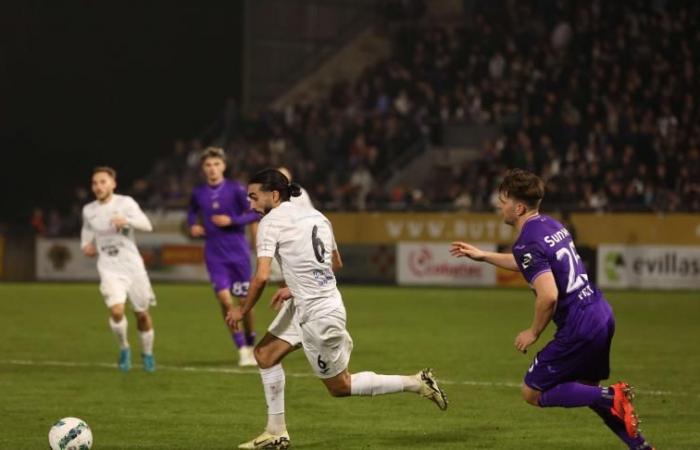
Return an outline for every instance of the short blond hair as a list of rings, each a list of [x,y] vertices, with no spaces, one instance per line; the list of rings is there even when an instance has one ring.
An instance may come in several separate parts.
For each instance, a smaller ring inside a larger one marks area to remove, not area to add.
[[[115,180],[116,180],[117,175],[116,170],[111,167],[107,166],[98,166],[93,169],[93,176],[98,173],[105,173]]]
[[[204,149],[200,157],[200,163],[204,163],[207,159],[212,158],[218,158],[225,162],[226,162],[226,156],[223,148],[211,146]]]

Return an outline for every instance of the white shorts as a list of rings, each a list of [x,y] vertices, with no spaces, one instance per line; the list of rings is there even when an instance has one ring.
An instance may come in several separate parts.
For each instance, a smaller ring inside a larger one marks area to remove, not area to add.
[[[100,291],[108,308],[120,304],[124,304],[128,298],[134,312],[143,312],[148,310],[150,306],[155,306],[156,302],[155,296],[149,279],[147,273],[144,271],[131,274],[112,272],[106,272],[101,274]]]
[[[317,376],[322,379],[332,378],[347,368],[353,347],[353,341],[346,328],[346,315],[344,310],[335,310],[318,319],[310,320],[300,325],[294,318],[294,307],[292,301],[286,301],[276,317],[269,327],[268,332],[276,337],[285,341],[294,347],[301,346],[309,363]]]

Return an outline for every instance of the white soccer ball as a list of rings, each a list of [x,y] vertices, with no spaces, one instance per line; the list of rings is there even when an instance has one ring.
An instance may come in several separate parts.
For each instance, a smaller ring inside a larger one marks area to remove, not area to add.
[[[92,433],[90,428],[85,421],[74,417],[67,417],[59,420],[52,426],[49,432],[49,443],[51,450],[87,450],[91,449],[93,441]]]

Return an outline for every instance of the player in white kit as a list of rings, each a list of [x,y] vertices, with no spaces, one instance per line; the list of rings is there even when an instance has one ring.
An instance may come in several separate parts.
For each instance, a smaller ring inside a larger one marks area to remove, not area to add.
[[[315,209],[300,207],[289,201],[290,197],[300,195],[300,186],[289,183],[286,177],[274,169],[267,169],[253,176],[249,182],[248,193],[252,208],[265,215],[259,224],[257,239],[257,270],[251,281],[246,302],[228,312],[227,322],[235,327],[257,302],[269,277],[272,258],[279,260],[288,287],[281,288],[273,295],[273,304],[282,307],[265,335],[255,348],[254,353],[261,374],[268,410],[268,419],[265,431],[255,439],[238,446],[242,449],[286,449],[291,445],[284,414],[285,375],[281,362],[286,355],[298,348],[302,348],[313,370],[334,397],[378,395],[401,392],[415,392],[431,400],[442,410],[447,409],[447,400],[430,369],[425,369],[412,376],[380,375],[373,372],[349,373],[348,366],[353,342],[346,328],[346,313],[341,295],[336,286],[334,272],[343,265],[329,220]]]
[[[100,277],[100,291],[110,312],[109,324],[118,341],[120,348],[118,368],[126,373],[131,367],[131,354],[127,334],[127,320],[124,314],[127,297],[136,316],[142,352],[143,369],[147,372],[155,372],[155,360],[153,354],[154,331],[149,311],[149,306],[155,305],[155,296],[148,277],[143,260],[136,246],[134,238],[134,230],[152,231],[152,225],[135,200],[128,196],[115,194],[116,182],[116,173],[111,167],[98,167],[93,170],[92,187],[96,200],[83,207],[83,224],[81,234],[81,247],[85,255],[91,257],[98,256],[97,267]]]
[[[281,287],[285,286],[284,277],[283,277],[281,268],[276,259],[272,259],[269,280],[270,282],[278,283]],[[306,190],[301,186],[299,196],[293,197],[290,198],[290,202],[298,206],[308,208],[314,208],[313,204]],[[293,180],[291,173],[288,168],[282,166],[277,168],[288,180],[291,184]]]

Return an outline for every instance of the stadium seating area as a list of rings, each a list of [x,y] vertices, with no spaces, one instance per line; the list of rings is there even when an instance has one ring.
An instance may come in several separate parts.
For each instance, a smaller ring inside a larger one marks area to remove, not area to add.
[[[700,61],[700,3],[661,1],[642,5],[619,2],[573,2],[565,8],[558,2],[493,2],[479,8],[466,1],[464,18],[438,24],[415,13],[390,26],[395,43],[393,58],[368,69],[355,83],[338,82],[326,100],[316,104],[298,104],[281,111],[265,111],[243,116],[230,104],[221,122],[219,139],[230,155],[234,178],[244,179],[262,166],[288,165],[321,209],[437,209],[483,211],[492,209],[500,174],[509,166],[535,170],[547,180],[547,209],[629,211],[700,211],[700,86],[694,61]],[[387,190],[384,184],[395,160],[431,145],[443,145],[443,129],[456,123],[493,125],[500,130],[498,137],[483,144],[479,158],[442,173],[439,180],[427,186],[400,186]],[[157,162],[150,174],[132,185],[130,192],[147,208],[183,208],[191,188],[198,180],[198,156],[203,141],[176,141],[172,155]]]
[[[700,136],[698,100],[700,89],[693,61],[698,61],[700,8],[693,2],[656,2],[643,7],[622,2],[586,2],[567,10],[543,12],[533,8],[529,2],[514,2],[504,15],[496,8],[477,15],[471,26],[452,31],[425,33],[414,46],[414,61],[423,61],[410,69],[412,73],[425,73],[430,80],[430,63],[444,60],[451,70],[434,70],[434,74],[449,73],[450,78],[440,79],[442,118],[488,122],[502,126],[503,136],[485,147],[481,161],[464,167],[454,180],[467,187],[472,201],[492,188],[504,167],[523,167],[540,173],[548,182],[548,208],[663,211],[700,211]],[[427,58],[421,58],[424,48],[438,48]]]

